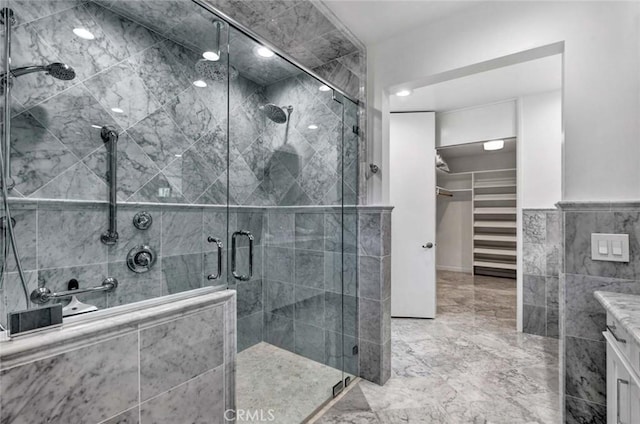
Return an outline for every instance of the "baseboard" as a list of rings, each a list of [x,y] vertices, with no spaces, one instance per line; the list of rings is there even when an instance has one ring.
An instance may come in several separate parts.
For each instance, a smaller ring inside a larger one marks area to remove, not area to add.
[[[461,267],[445,266],[437,265],[436,267],[436,271],[446,271],[453,272],[468,273],[472,273],[472,267],[466,268]]]

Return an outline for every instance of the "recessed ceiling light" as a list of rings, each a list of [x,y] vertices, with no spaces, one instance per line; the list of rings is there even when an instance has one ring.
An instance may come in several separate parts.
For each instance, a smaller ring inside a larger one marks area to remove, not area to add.
[[[202,88],[207,87],[207,83],[205,81],[201,80],[197,80],[193,82],[193,85],[197,87]]]
[[[97,125],[93,124],[92,123],[91,127],[97,129],[102,129],[102,126]]]
[[[256,54],[262,57],[268,58],[274,56],[274,52],[273,52],[269,49],[263,46],[261,46],[255,49]]]
[[[489,141],[484,143],[483,146],[485,151],[491,151],[503,149],[504,145],[504,140],[492,140],[494,141]]]
[[[332,90],[326,85],[321,85],[319,88],[319,90],[324,92]]]
[[[220,56],[218,52],[209,51],[205,51],[202,55],[204,59],[211,61],[218,61],[220,58]]]
[[[412,93],[411,92],[410,90],[401,90],[396,93],[396,95],[402,97],[408,96]]]
[[[177,158],[181,158],[182,156],[182,154],[175,154],[176,159]]]
[[[79,37],[88,40],[93,40],[96,38],[95,37],[91,32],[84,28],[79,27],[73,29],[73,33]]]
[[[309,129],[313,130],[318,129],[318,126],[314,124],[312,124],[308,126],[308,130]]]
[[[111,110],[115,113],[124,113],[124,110],[123,109],[114,107],[115,108],[111,108]]]

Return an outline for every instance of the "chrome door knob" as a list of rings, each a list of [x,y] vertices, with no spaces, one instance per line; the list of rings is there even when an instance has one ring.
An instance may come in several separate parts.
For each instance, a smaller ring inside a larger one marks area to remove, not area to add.
[[[429,242],[421,246],[424,248],[428,248],[429,249],[433,247],[435,245],[431,242]]]

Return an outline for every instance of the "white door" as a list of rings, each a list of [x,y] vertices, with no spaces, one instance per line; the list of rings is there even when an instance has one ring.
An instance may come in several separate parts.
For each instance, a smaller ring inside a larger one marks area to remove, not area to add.
[[[390,199],[394,209],[392,216],[392,265],[391,316],[396,317],[434,318],[436,310],[436,273],[435,260],[436,212],[435,135],[435,112],[413,112],[411,113],[392,113],[390,121]]]

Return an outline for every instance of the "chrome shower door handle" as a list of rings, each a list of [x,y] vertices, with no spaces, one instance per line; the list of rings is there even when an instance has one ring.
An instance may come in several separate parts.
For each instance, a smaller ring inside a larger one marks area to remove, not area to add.
[[[223,245],[222,241],[218,238],[213,237],[209,236],[207,240],[210,243],[215,243],[217,247],[217,262],[218,260],[217,269],[217,274],[209,274],[207,277],[208,280],[212,280],[219,279],[222,274],[222,259]]]
[[[232,255],[231,260],[232,274],[235,279],[242,281],[247,281],[251,279],[253,274],[253,251],[254,237],[250,231],[235,231],[232,236]],[[249,271],[248,275],[244,274],[239,274],[236,268],[237,260],[236,262],[237,249],[237,245],[236,241],[239,236],[246,236],[249,241]]]
[[[422,244],[422,248],[427,248],[429,249],[434,247],[434,244],[431,242],[429,242],[427,243],[423,245]]]

